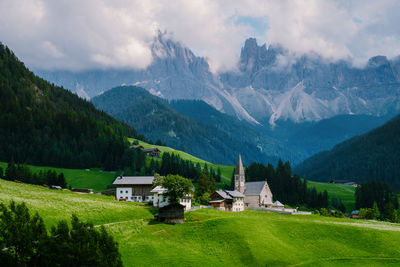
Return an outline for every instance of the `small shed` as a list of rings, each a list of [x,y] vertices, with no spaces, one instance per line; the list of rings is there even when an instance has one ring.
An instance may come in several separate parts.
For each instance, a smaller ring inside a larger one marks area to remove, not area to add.
[[[279,209],[283,209],[284,207],[284,205],[278,201],[276,201],[272,204],[272,208]]]
[[[184,214],[185,206],[178,203],[174,203],[168,205],[161,208],[159,208],[158,221],[168,223],[172,223],[174,224],[179,223],[183,223],[184,221]]]
[[[359,211],[357,210],[353,210],[350,215],[349,217],[353,219],[358,219],[359,217]]]

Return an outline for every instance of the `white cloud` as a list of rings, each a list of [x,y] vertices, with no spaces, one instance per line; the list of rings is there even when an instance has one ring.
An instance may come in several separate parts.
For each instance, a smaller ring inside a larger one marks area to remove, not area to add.
[[[138,0],[57,0],[1,0],[0,5],[0,40],[9,46],[28,66],[39,69],[62,69],[77,70],[95,68],[144,68],[152,62],[150,48],[151,42],[159,29],[171,33],[174,39],[183,43],[200,55],[207,58],[213,70],[221,71],[235,68],[244,39],[253,35],[256,27],[258,37],[260,28],[250,23],[238,23],[239,19],[244,17],[260,19],[267,22],[268,26],[265,30],[263,41],[282,44],[295,54],[307,53],[312,51],[332,60],[351,58],[359,65],[370,57],[379,54],[393,57],[400,54],[400,16],[400,2],[393,0],[357,0],[353,1],[341,0],[322,1],[318,0],[225,0],[218,1],[208,0],[173,0],[169,1],[157,0],[142,1]]]

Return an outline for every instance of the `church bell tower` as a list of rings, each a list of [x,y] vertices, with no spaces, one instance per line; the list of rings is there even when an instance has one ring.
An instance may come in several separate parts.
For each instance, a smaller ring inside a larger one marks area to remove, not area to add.
[[[234,175],[234,182],[235,190],[240,192],[240,193],[244,194],[245,190],[245,175],[243,166],[240,154],[239,154],[237,163]]]

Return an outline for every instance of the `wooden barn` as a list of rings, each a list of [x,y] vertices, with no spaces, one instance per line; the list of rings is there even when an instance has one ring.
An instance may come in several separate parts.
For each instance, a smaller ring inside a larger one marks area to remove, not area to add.
[[[148,156],[155,157],[159,157],[161,152],[158,148],[151,148],[147,149],[141,149],[144,154]]]
[[[175,203],[159,208],[159,211],[157,220],[161,222],[170,223],[175,223],[173,224],[179,223],[183,223],[184,221],[184,214],[185,206],[178,203]]]

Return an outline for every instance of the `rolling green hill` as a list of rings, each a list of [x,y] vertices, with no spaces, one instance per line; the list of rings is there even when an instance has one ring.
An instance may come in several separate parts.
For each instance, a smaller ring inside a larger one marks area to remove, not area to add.
[[[383,125],[367,133],[357,137],[352,138],[335,146],[332,150],[319,153],[306,160],[295,168],[295,171],[305,178],[318,181],[328,181],[332,179],[350,179],[358,182],[362,182],[370,180],[378,180],[387,182],[395,189],[400,190],[400,173],[399,169],[400,155],[400,116],[398,116]]]
[[[25,201],[31,210],[39,212],[49,229],[58,219],[68,219],[73,212],[84,220],[90,220],[96,225],[104,225],[114,236],[118,242],[125,266],[301,266],[398,266],[400,262],[400,225],[381,222],[329,218],[314,215],[306,216],[284,215],[260,211],[246,211],[239,213],[225,212],[205,209],[186,213],[187,222],[180,225],[168,225],[150,221],[155,212],[153,208],[132,203],[114,201],[112,197],[97,195],[79,194],[67,191],[50,190],[39,186],[29,185],[0,180],[0,202],[6,202],[10,200]]]
[[[174,154],[179,155],[182,159],[191,161],[195,163],[206,164],[215,169],[216,172],[219,167],[221,170],[221,182],[225,184],[230,184],[234,169],[234,166],[226,165],[214,164],[193,156],[190,154],[186,152],[178,150],[165,146],[161,146],[149,144],[145,142],[135,139],[131,138],[127,139],[131,142],[136,141],[145,148],[157,148],[162,152],[161,155],[165,152]]]

